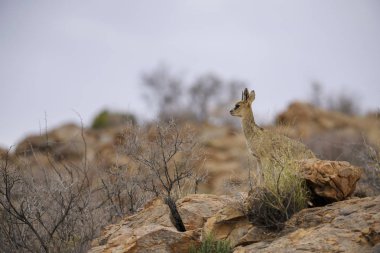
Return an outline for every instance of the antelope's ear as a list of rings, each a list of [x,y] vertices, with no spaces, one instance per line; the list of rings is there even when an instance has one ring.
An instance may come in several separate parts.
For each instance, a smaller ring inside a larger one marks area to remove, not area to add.
[[[249,93],[247,88],[245,88],[242,94],[242,101],[248,101],[249,97]]]
[[[250,103],[252,103],[255,99],[255,91],[253,90],[249,93],[247,101]],[[248,89],[247,92],[248,94]]]

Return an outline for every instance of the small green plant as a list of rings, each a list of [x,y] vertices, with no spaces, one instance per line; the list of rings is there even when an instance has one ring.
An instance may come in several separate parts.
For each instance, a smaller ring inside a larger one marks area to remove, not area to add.
[[[98,129],[103,128],[106,126],[107,126],[109,112],[107,110],[103,110],[105,111],[100,112],[95,118],[92,124],[92,128],[94,129]]]
[[[100,129],[114,126],[126,124],[130,122],[135,123],[136,121],[135,116],[129,113],[127,113],[109,112],[108,110],[104,110],[98,114],[93,121],[92,126],[93,129]]]
[[[232,253],[232,248],[229,241],[225,240],[216,240],[214,236],[211,234],[207,234],[203,239],[199,247],[191,246],[189,250],[189,253]]]

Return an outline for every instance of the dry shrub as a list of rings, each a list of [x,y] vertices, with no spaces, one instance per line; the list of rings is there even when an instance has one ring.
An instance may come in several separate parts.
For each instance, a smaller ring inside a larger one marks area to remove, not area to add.
[[[364,172],[360,180],[359,180],[357,189],[355,195],[360,196],[358,195],[367,196],[376,196],[380,194],[380,152],[375,148],[368,144],[364,140],[364,146],[363,151],[359,153],[360,152],[355,153],[358,158],[361,162]]]
[[[204,179],[205,175],[201,169],[204,161],[203,151],[198,144],[193,132],[190,128],[181,126],[172,121],[167,122],[160,122],[156,124],[149,129],[133,126],[129,127],[124,134],[125,142],[121,145],[120,150],[129,156],[138,166],[139,174],[142,175],[138,186],[143,190],[163,199],[170,209],[174,224],[179,231],[184,231],[186,230],[177,208],[175,201],[180,197],[190,192],[196,192],[199,183]]]
[[[43,174],[37,176],[25,168],[20,168],[6,158],[0,162],[0,236],[1,248],[6,252],[85,252],[98,229],[94,216],[95,212],[92,208],[92,195],[86,169],[74,166],[51,164],[52,168],[39,171]]]
[[[206,176],[203,170],[203,156],[192,132],[172,122],[153,126],[149,129],[132,125],[127,131],[119,144],[124,150],[124,154],[130,155],[135,162],[122,159],[109,167],[102,167],[87,161],[87,148],[83,126],[81,134],[83,145],[80,160],[72,161],[68,159],[56,160],[52,149],[33,151],[27,156],[16,155],[9,159],[8,153],[1,153],[0,162],[0,252],[86,252],[92,240],[98,236],[102,227],[138,210],[145,202],[155,196],[162,197],[169,207],[180,231],[185,229],[183,223],[178,222],[180,217],[174,201],[190,191],[196,192],[198,185],[204,181]],[[71,143],[61,143],[66,146]]]
[[[151,194],[144,191],[139,184],[141,180],[139,176],[135,173],[126,165],[116,165],[110,168],[105,168],[100,180],[101,181],[100,192],[101,207],[107,214],[107,218],[110,222],[114,222],[126,215],[130,215],[136,212],[140,208],[149,200],[153,197]]]
[[[246,213],[248,218],[253,224],[274,230],[278,230],[282,229],[285,222],[294,214],[306,207],[309,195],[305,182],[298,174],[298,164],[292,160],[289,154],[283,154],[271,158],[269,163],[262,168],[262,176],[260,180],[256,180],[256,185],[249,193],[246,202]]]

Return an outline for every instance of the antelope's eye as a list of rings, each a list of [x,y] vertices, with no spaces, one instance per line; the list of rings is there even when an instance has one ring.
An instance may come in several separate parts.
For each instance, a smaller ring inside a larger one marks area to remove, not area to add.
[[[237,109],[241,106],[238,104],[237,104],[235,105],[235,109]]]

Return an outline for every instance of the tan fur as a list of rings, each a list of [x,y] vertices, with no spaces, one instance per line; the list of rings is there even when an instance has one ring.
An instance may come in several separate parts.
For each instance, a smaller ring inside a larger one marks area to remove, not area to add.
[[[241,117],[242,126],[248,148],[252,156],[256,158],[261,168],[268,168],[272,163],[280,161],[290,161],[311,158],[316,158],[312,151],[308,149],[305,145],[298,141],[272,131],[263,129],[256,124],[254,118],[251,106],[252,103],[255,98],[255,92],[251,91],[249,94],[247,89],[245,89],[242,94],[242,100],[237,102],[234,108],[230,112],[232,116]]]

